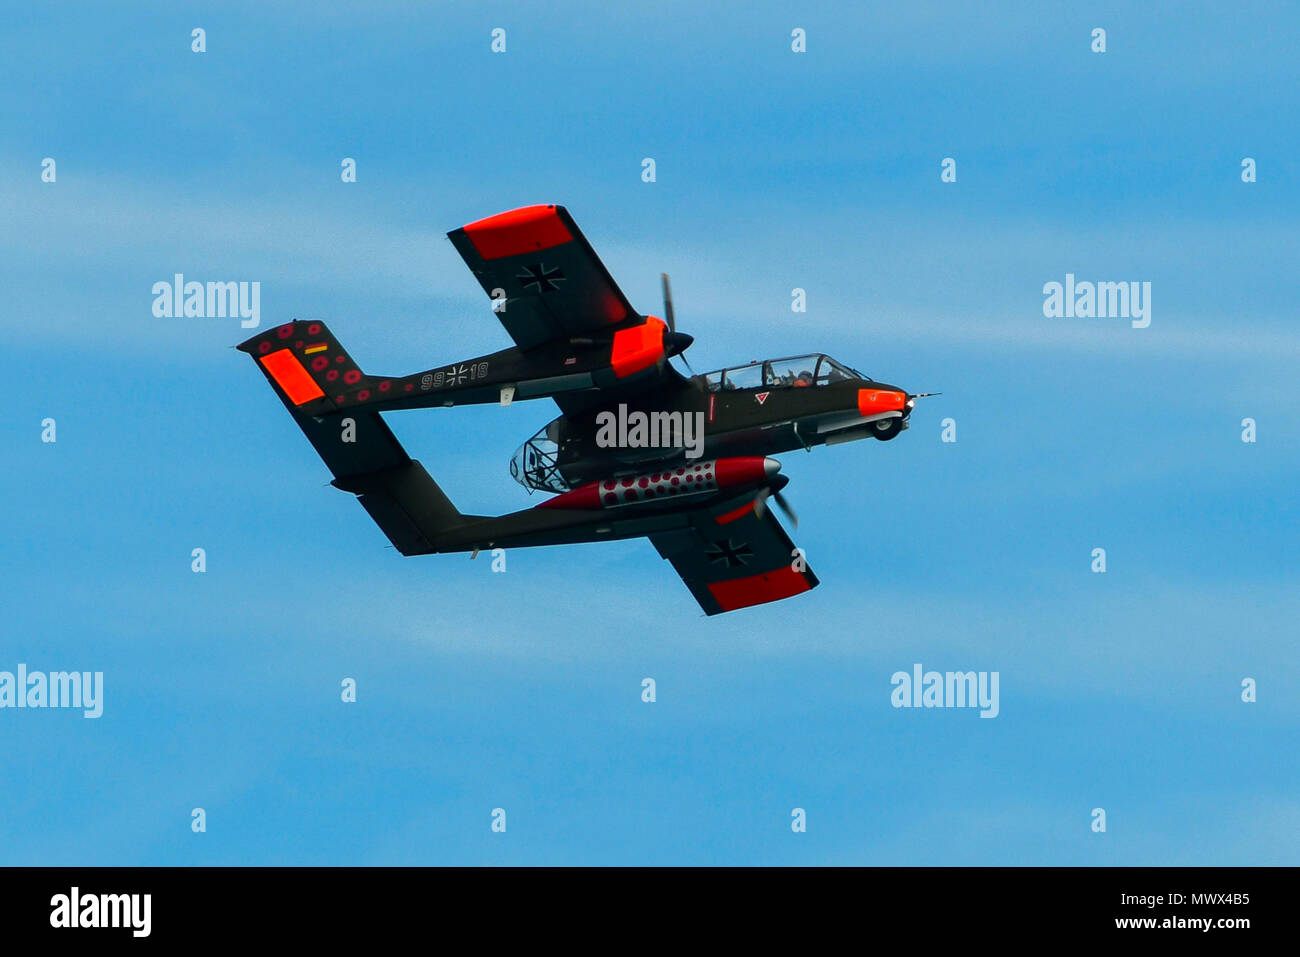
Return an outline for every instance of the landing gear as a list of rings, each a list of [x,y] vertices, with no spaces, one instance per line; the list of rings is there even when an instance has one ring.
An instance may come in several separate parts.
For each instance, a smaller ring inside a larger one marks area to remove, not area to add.
[[[884,441],[892,439],[903,430],[903,421],[901,417],[878,420],[872,423],[872,435],[877,439]]]

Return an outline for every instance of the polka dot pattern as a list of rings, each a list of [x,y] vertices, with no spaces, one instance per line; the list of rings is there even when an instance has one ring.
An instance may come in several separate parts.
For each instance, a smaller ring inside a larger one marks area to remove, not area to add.
[[[716,460],[701,463],[688,465],[670,471],[656,472],[644,475],[603,481],[600,486],[601,501],[606,507],[633,504],[657,499],[717,491]]]

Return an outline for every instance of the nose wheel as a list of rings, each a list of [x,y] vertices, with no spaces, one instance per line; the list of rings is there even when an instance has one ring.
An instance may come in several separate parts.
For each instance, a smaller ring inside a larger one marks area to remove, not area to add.
[[[878,420],[872,423],[872,435],[877,439],[884,441],[891,440],[903,430],[903,421],[901,417],[893,418]]]

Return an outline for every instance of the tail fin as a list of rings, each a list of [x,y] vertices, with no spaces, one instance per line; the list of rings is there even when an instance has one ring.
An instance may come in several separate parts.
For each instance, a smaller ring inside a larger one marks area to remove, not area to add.
[[[256,335],[237,347],[251,354],[291,408],[308,415],[321,415],[355,404],[357,390],[383,385],[390,380],[366,376],[321,321],[296,320]]]
[[[377,412],[343,406],[343,396],[331,394],[330,386],[342,381],[350,390],[367,379],[321,322],[297,320],[254,336],[237,347],[253,356],[291,415],[335,477],[332,485],[359,496],[359,501],[403,556],[434,552],[440,531],[466,521],[417,460],[411,459]]]

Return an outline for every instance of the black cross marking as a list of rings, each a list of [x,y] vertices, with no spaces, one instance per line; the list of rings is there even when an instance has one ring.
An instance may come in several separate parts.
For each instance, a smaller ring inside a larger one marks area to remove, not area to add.
[[[751,557],[754,553],[747,543],[733,544],[729,537],[725,542],[719,540],[714,542],[714,548],[705,552],[705,556],[712,562],[725,561],[729,568],[747,565],[746,558]]]
[[[566,279],[561,269],[557,267],[548,268],[541,263],[524,266],[524,273],[516,276],[525,290],[535,286],[538,293],[545,293],[553,291]]]

